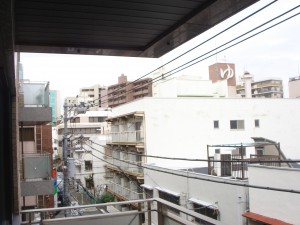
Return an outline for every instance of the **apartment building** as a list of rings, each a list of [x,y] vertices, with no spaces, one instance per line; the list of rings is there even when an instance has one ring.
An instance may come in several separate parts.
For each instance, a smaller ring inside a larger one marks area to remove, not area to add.
[[[292,98],[300,98],[300,76],[296,77],[293,77],[289,79],[288,88],[289,86],[289,97]]]
[[[255,81],[251,82],[251,97],[254,98],[283,98],[284,94],[283,93],[283,84],[281,79],[268,79],[266,80],[259,81],[253,82]],[[237,94],[242,97],[245,97],[246,93],[245,86],[245,84],[240,84],[242,85],[237,85],[236,90],[237,88]]]
[[[141,98],[148,96],[152,96],[152,87],[151,78],[147,78],[141,79],[135,82],[133,82],[127,81],[127,77],[123,73],[122,75],[118,77],[118,83],[113,85],[109,86],[107,91],[108,97],[107,102],[108,100],[108,107],[115,107],[122,104]]]
[[[79,96],[85,99],[85,98],[88,100],[83,102],[87,102],[89,101],[93,104],[98,105],[96,106],[104,108],[108,106],[107,99],[107,87],[103,86],[101,86],[98,84],[94,85],[93,86],[80,88],[80,92]]]
[[[111,129],[107,141],[107,151],[108,159],[112,160],[107,165],[107,172],[113,177],[109,189],[118,199],[125,199],[140,198],[141,192],[140,188],[145,175],[140,165],[145,163],[162,167],[181,169],[207,167],[207,162],[193,162],[170,160],[150,157],[146,158],[142,155],[153,155],[166,157],[207,159],[207,147],[212,144],[237,143],[243,142],[247,143],[253,142],[252,137],[265,137],[280,143],[281,150],[285,152],[285,157],[289,159],[299,159],[298,147],[300,143],[298,139],[300,121],[296,112],[300,110],[299,99],[279,99],[205,98],[143,98],[143,99],[125,104],[112,110],[112,118],[108,119]],[[245,159],[257,154],[256,146],[250,146],[245,152]],[[233,146],[230,151],[224,150],[220,147],[214,147],[212,151],[220,150],[232,154],[239,148]],[[261,148],[259,152],[265,155],[268,151],[268,148]],[[289,135],[285,135],[288,129]]]
[[[108,191],[110,192],[120,201],[138,199],[142,199],[142,194],[140,185],[143,184],[143,171],[139,166],[143,164],[145,159],[141,156],[145,154],[144,143],[144,114],[140,112],[135,112],[108,118],[107,121],[110,126],[110,131],[107,138],[107,142],[105,150],[106,154],[106,159],[108,162],[106,165],[106,172],[108,177],[111,177],[108,184]],[[132,205],[127,207],[137,207],[137,205]]]
[[[19,105],[19,144],[18,149],[21,156],[20,176],[21,194],[21,203],[22,209],[45,208],[54,207],[54,203],[55,185],[54,180],[56,177],[52,177],[52,172],[53,168],[52,157],[53,152],[52,145],[52,128],[51,123],[52,119],[51,114],[51,107],[49,107],[49,82],[32,82],[24,80],[20,82]]]

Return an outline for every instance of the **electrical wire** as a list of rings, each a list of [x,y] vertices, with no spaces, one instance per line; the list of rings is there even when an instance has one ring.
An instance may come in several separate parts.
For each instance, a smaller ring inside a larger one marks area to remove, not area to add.
[[[144,157],[155,158],[172,160],[191,161],[210,162],[242,162],[261,163],[291,163],[296,162],[294,163],[300,162],[300,158],[299,160],[250,160],[242,159],[244,160],[239,159],[233,160],[217,160],[199,159],[184,158],[168,157],[152,155],[147,155],[143,154],[133,153],[112,148],[113,147],[107,147],[109,146],[99,144],[93,141],[90,142],[101,147],[109,149],[115,151],[124,152],[128,153],[127,154],[140,156]]]
[[[131,181],[132,181],[132,182],[138,189],[144,193],[146,194],[144,195],[148,195],[144,190],[143,188],[142,188],[131,179],[130,176],[128,176],[126,172],[119,166],[116,166],[116,165],[105,160],[101,158],[100,158],[84,148],[83,148],[86,152],[87,150],[87,153],[92,155],[97,158],[106,163],[109,164],[113,165],[113,166],[118,168],[119,171]],[[152,196],[148,196],[146,197],[150,197]],[[103,152],[102,154],[104,154]]]
[[[229,46],[225,46],[258,29],[291,12],[296,9],[300,7],[300,5],[297,6],[287,11],[256,27],[248,31],[243,34],[238,36],[223,44],[189,61],[169,71],[156,78],[155,78],[148,82],[148,85],[155,83],[168,77],[197,64],[207,59],[228,49],[237,45],[266,31],[294,17],[299,15],[300,13],[297,13],[287,18],[268,27],[239,41]],[[134,91],[134,89],[130,89],[121,95],[127,94]],[[222,49],[216,52],[213,52],[223,47],[225,47],[225,48]],[[102,103],[106,103],[110,100],[106,99],[108,100],[102,102]],[[201,59],[199,58],[206,56],[205,58]],[[200,59],[201,60],[195,61],[198,59]],[[213,53],[209,55],[208,56],[209,53]]]
[[[104,155],[120,161],[125,162],[129,164],[134,165],[141,168],[164,173],[168,174],[187,178],[191,179],[195,179],[209,182],[218,183],[229,185],[246,187],[251,188],[267,190],[273,191],[284,192],[299,194],[300,194],[300,190],[287,189],[270,187],[264,186],[245,184],[232,182],[224,180],[217,180],[208,178],[204,178],[193,176],[189,176],[182,174],[180,174],[164,170],[155,169],[151,167],[147,166],[144,166],[133,163],[119,159],[109,156],[94,148],[88,145],[86,146],[88,146],[94,150]],[[91,154],[95,157],[119,169],[124,173],[124,171],[118,166],[105,160],[98,157],[91,153],[89,154]]]
[[[111,94],[112,94],[122,89],[123,88],[135,83],[145,77],[160,69],[169,64],[175,61],[183,56],[199,47],[215,38],[229,30],[239,24],[253,16],[259,12],[265,9],[274,3],[278,1],[279,0],[275,0],[271,2],[252,13],[247,16],[246,16],[237,22],[231,25],[225,29],[221,31],[209,38],[199,44],[188,50],[176,57],[172,59],[164,64],[149,72],[135,80],[131,82],[130,82],[124,86],[119,88],[116,90],[110,93]],[[99,98],[93,100],[93,101],[97,101],[102,99],[103,98],[108,96],[108,94],[104,95]]]

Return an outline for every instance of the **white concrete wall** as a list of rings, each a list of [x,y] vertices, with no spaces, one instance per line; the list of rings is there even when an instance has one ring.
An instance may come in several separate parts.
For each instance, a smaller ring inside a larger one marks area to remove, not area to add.
[[[282,192],[259,189],[251,188],[249,190],[250,211],[261,215],[281,220],[288,223],[295,224],[300,224],[300,216],[299,212],[300,206],[300,194],[286,192]],[[255,165],[250,165],[248,174],[249,176],[249,184],[254,185],[277,188],[300,191],[300,170],[298,169],[282,168],[266,167]]]
[[[264,137],[279,142],[284,153],[290,159],[300,158],[300,141],[299,137],[300,133],[300,99],[244,99],[214,98],[144,98],[112,109],[112,116],[116,116],[136,111],[143,111],[145,114],[145,149],[147,154],[172,157],[202,158],[207,159],[207,144],[223,144],[247,142],[253,142],[252,137]],[[168,167],[185,167],[204,166],[208,164],[192,163],[193,162],[167,160],[148,158],[146,162]],[[230,120],[245,120],[245,129],[241,130],[230,130]],[[214,129],[213,124],[213,120],[219,120],[219,129]],[[260,119],[260,127],[256,128],[254,124],[255,119]]]
[[[180,201],[182,206],[190,209],[194,207],[188,199],[195,198],[215,205],[220,210],[220,221],[225,224],[232,225],[236,225],[245,224],[245,220],[241,215],[246,211],[247,207],[246,203],[247,201],[248,189],[244,187],[236,186],[225,184],[217,183],[178,176],[161,172],[145,169],[144,172],[144,182],[145,184],[154,188],[154,197],[158,197],[158,192],[155,186],[175,192],[180,193]],[[224,180],[223,178],[215,177],[202,174],[189,173],[187,172],[171,170],[163,168],[148,166],[150,168],[179,174],[220,181]],[[237,183],[245,183],[245,181],[229,180],[225,180]]]

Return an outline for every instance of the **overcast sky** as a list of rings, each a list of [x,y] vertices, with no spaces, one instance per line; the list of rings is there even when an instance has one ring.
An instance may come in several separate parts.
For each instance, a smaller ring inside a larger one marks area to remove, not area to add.
[[[107,85],[117,83],[117,78],[122,74],[126,74],[129,80],[134,80],[158,67],[163,63],[167,62],[171,59],[197,45],[270,2],[270,0],[262,0],[257,3],[213,28],[158,59],[102,56],[70,55],[21,53],[21,61],[23,65],[24,73],[24,79],[29,79],[33,81],[50,81],[50,89],[60,90],[62,98],[68,96],[76,96],[79,92],[79,88],[96,84]],[[283,79],[285,86],[285,96],[288,97],[287,88],[288,77],[299,76],[300,56],[300,17],[299,15],[273,28],[242,43],[201,62],[194,66],[177,74],[178,75],[191,75],[200,76],[204,79],[208,79],[208,66],[216,62],[223,62],[234,63],[236,67],[236,75],[239,76],[246,70],[253,74],[256,81],[268,78],[279,78]],[[253,17],[200,47],[166,67],[167,71],[192,59],[242,34],[284,12],[300,4],[300,0],[280,0],[271,6]],[[300,7],[285,16],[275,21],[272,24],[290,16],[300,12]]]

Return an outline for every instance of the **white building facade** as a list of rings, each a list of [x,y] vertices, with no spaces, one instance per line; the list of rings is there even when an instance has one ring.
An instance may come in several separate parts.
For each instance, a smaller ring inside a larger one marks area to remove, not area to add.
[[[214,144],[249,142],[253,142],[252,137],[264,137],[279,142],[282,150],[287,158],[295,159],[300,157],[298,149],[300,142],[298,138],[300,134],[300,121],[298,114],[300,108],[299,99],[245,99],[213,98],[144,98],[144,99],[132,102],[113,109],[112,116],[116,117],[137,111],[144,114],[143,120],[144,146],[146,154],[172,157],[207,158],[207,145]],[[199,163],[178,164],[160,159],[147,158],[147,163],[154,163],[158,165],[177,168],[192,167],[198,167]],[[250,149],[247,155],[254,153],[254,149]],[[119,133],[121,135],[126,130],[120,130]]]

